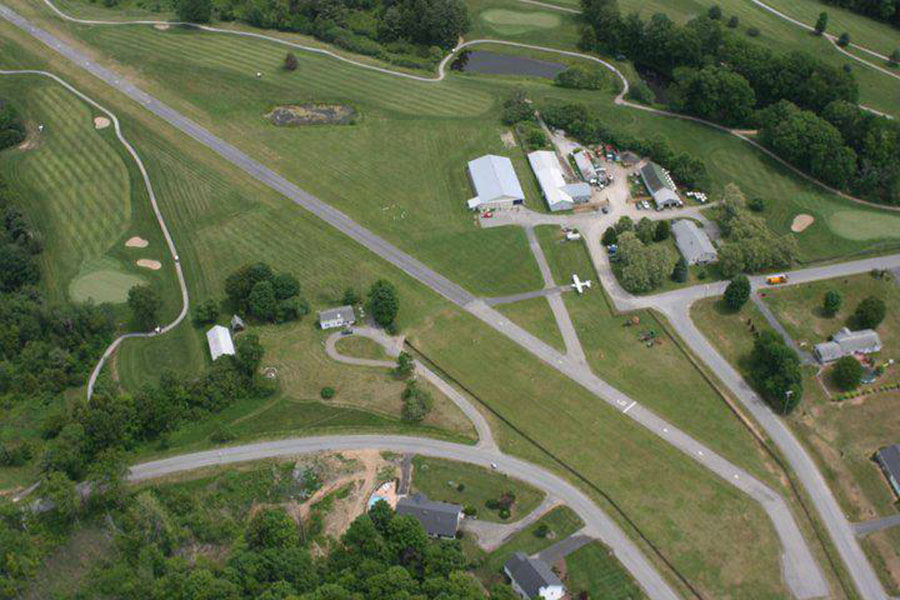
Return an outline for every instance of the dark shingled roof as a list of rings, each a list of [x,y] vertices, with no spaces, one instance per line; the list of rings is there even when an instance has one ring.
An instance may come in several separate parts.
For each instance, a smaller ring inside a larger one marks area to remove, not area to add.
[[[416,518],[430,536],[454,537],[457,532],[459,517],[462,510],[461,506],[442,502],[431,501],[422,493],[399,499],[396,509],[396,513],[401,516],[406,515]]]
[[[876,455],[878,461],[884,470],[888,472],[895,480],[900,481],[900,444],[895,444],[878,451]]]
[[[505,569],[511,578],[529,598],[539,598],[540,588],[554,585],[562,585],[561,581],[544,561],[537,559],[531,559],[522,552],[516,552],[505,564]]]

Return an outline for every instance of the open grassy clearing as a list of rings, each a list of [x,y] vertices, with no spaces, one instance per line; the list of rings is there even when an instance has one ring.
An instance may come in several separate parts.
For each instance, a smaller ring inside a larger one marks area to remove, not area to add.
[[[158,80],[160,96],[265,161],[313,193],[324,198],[474,292],[494,295],[529,290],[541,282],[535,264],[517,259],[527,248],[522,231],[480,231],[464,205],[472,194],[465,170],[466,161],[486,152],[510,155],[521,176],[529,172],[522,150],[504,148],[495,92],[471,77],[452,78],[453,83],[434,85],[373,73],[328,58],[299,53],[300,67],[294,74],[280,70],[285,49],[275,44],[175,29],[163,33],[150,27],[74,28],[121,62],[139,64],[145,80]],[[273,105],[315,101],[352,105],[360,114],[360,122],[352,126],[276,127],[261,118]],[[538,196],[532,187],[529,203],[537,204]],[[254,75],[259,69],[266,74],[260,81]],[[151,58],[143,50],[136,51],[135,44],[144,45]],[[220,93],[223,85],[228,87],[229,94]]]
[[[466,383],[466,387],[526,435],[535,440],[595,484],[609,493],[690,581],[715,598],[727,593],[732,597],[777,597],[786,594],[781,582],[778,544],[767,518],[758,505],[598,399],[527,354],[507,340],[488,334],[471,316],[447,311],[412,336],[412,343],[451,376]],[[646,482],[653,481],[653,494],[646,493]],[[467,345],[469,352],[458,352],[460,342]]]
[[[470,464],[430,457],[416,456],[413,461],[412,489],[416,491],[425,493],[430,499],[474,507],[478,510],[477,517],[482,521],[503,522],[496,511],[486,507],[486,501],[497,500],[503,493],[512,492],[515,496],[515,502],[510,511],[510,516],[506,521],[512,522],[523,518],[537,508],[544,496],[542,492],[519,480]],[[461,484],[463,489],[459,490]]]
[[[466,39],[501,39],[546,46],[573,49],[579,38],[577,16],[572,14],[522,3],[516,0],[467,0],[471,24],[470,30],[466,35]]]
[[[836,35],[848,32],[853,42],[882,54],[889,56],[894,49],[900,47],[900,30],[888,24],[837,6],[829,5],[817,0],[766,0],[766,4],[789,16],[812,26],[823,11],[828,13],[828,23],[827,32]],[[864,53],[863,57],[877,64],[877,59]]]
[[[892,443],[900,425],[895,417],[896,393],[877,394],[865,397],[863,402],[833,402],[827,399],[815,375],[816,368],[806,368],[803,402],[787,421],[816,460],[822,473],[850,520],[855,521],[894,514],[892,492],[877,466],[871,459],[871,453],[887,443]],[[751,302],[735,313],[725,308],[722,303],[713,298],[696,302],[692,308],[692,318],[703,333],[732,364],[747,377],[747,360],[754,340],[749,323],[759,331],[770,330],[759,310]],[[886,536],[878,536],[863,546],[887,586],[896,590],[900,586],[898,546],[889,544]],[[788,291],[792,288],[784,288],[778,292]]]
[[[619,565],[610,549],[599,542],[591,542],[564,559],[567,573],[566,584],[570,594],[576,598],[581,591],[586,591],[590,598],[609,600],[637,600],[645,597],[640,588]]]
[[[340,337],[335,345],[338,351],[348,356],[376,360],[393,360],[385,351],[381,345],[368,338],[356,335]]]
[[[568,507],[563,506],[553,509],[537,521],[514,536],[503,545],[490,553],[486,553],[465,538],[463,542],[466,553],[477,566],[475,572],[487,586],[506,580],[502,570],[504,564],[512,554],[520,551],[530,555],[542,550],[578,531],[583,525],[581,519]],[[541,524],[547,525],[551,533],[542,539],[534,533]]]
[[[751,435],[734,416],[724,401],[706,381],[663,329],[663,324],[649,311],[642,311],[626,316],[616,316],[610,309],[602,292],[598,288],[582,295],[566,294],[564,298],[590,365],[599,376],[692,435],[703,441],[732,461],[746,468],[761,478],[771,480],[762,452]],[[578,273],[585,278],[594,272],[584,243],[560,243],[554,240],[558,228],[544,225],[536,230],[557,282],[570,273]],[[653,330],[661,341],[660,345],[647,346],[639,340],[639,335]],[[626,326],[633,315],[641,319],[638,325]]]
[[[500,305],[495,308],[515,323],[561,352],[565,352],[565,345],[550,306],[545,298],[539,297],[513,303]]]

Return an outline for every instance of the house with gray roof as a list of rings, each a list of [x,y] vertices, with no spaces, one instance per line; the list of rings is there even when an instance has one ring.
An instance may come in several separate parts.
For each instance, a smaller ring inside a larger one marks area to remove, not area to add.
[[[523,600],[558,600],[565,595],[566,590],[558,576],[552,571],[547,563],[542,560],[530,558],[522,552],[517,552],[504,564],[504,572],[509,577],[512,587]]]
[[[468,162],[468,172],[470,180],[476,195],[468,201],[468,207],[473,210],[491,210],[509,208],[513,206],[523,204],[525,197],[511,161],[508,157],[492,155],[486,155]]]
[[[352,306],[343,306],[322,311],[318,313],[320,326],[323,330],[341,327],[345,327],[354,324],[356,320],[355,312]]]
[[[817,359],[822,364],[833,362],[845,356],[856,354],[868,354],[879,352],[883,347],[878,333],[871,329],[852,331],[844,327],[828,341],[815,345],[814,352]]]
[[[879,450],[876,454],[875,458],[888,480],[896,495],[900,497],[900,444],[896,444]]]
[[[430,500],[424,494],[419,493],[404,497],[399,500],[396,507],[396,514],[403,516],[406,515],[414,517],[423,527],[426,533],[431,537],[454,538],[457,533],[462,512],[462,507],[458,505]]]
[[[699,227],[693,220],[682,219],[673,222],[671,229],[680,252],[689,265],[705,265],[717,260],[717,251],[705,231]]]
[[[672,208],[681,206],[682,202],[677,195],[675,186],[669,174],[661,167],[657,163],[650,162],[640,169],[640,174],[645,186],[652,197],[658,211],[666,208]]]

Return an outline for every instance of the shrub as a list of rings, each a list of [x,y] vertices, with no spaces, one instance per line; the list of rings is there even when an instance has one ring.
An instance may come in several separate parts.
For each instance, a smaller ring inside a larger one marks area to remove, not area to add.
[[[863,373],[863,369],[858,360],[851,356],[844,356],[837,361],[832,372],[832,378],[837,387],[842,390],[852,390],[856,388],[860,385]]]
[[[550,530],[549,526],[545,523],[540,523],[534,532],[534,535],[539,538],[546,538],[549,534]]]
[[[738,310],[746,303],[749,298],[751,290],[749,279],[744,275],[739,275],[730,282],[725,291],[724,296],[724,301],[727,307],[734,311]]]
[[[688,269],[688,265],[684,257],[679,257],[675,265],[671,276],[672,280],[679,283],[683,283],[687,281],[689,273]]]
[[[605,82],[605,77],[603,72],[599,68],[583,65],[576,65],[568,68],[564,71],[559,73],[554,80],[555,85],[564,88],[598,90],[603,89]]]
[[[534,110],[530,103],[526,98],[524,90],[519,89],[514,92],[513,95],[506,99],[503,104],[501,116],[502,122],[507,125],[513,125],[520,122],[534,120]]]
[[[218,424],[209,437],[210,441],[218,444],[231,442],[237,438],[236,434],[229,428],[222,424]]]
[[[747,35],[751,37],[759,37],[760,33],[759,29],[755,27],[751,27],[747,29]]]
[[[765,200],[760,197],[755,197],[749,201],[748,201],[747,205],[750,210],[754,212],[763,212],[765,209]]]
[[[849,45],[851,41],[850,33],[845,32],[840,35],[837,44],[841,47],[845,47]]]
[[[739,18],[738,16],[731,16],[728,21],[727,24],[728,27],[734,29],[738,28],[740,23]]]
[[[284,61],[283,68],[288,71],[295,71],[298,66],[298,60],[293,52],[287,52]]]
[[[334,388],[326,386],[320,390],[320,394],[321,398],[327,400],[332,398],[335,396],[336,392]]]
[[[498,513],[500,518],[504,520],[508,519],[509,518],[511,514],[509,509],[505,508],[501,508]]]
[[[469,517],[473,517],[477,516],[478,512],[477,507],[470,505],[465,505],[463,509],[463,514]]]
[[[456,488],[457,492],[459,492],[461,493],[465,491],[466,487],[464,483],[461,482],[457,484]]]
[[[881,299],[873,296],[869,296],[860,302],[852,318],[854,326],[863,329],[874,329],[882,322],[886,315],[886,307],[885,302]]]
[[[823,300],[823,311],[826,316],[830,317],[834,317],[841,308],[843,299],[840,293],[835,290],[830,290],[825,293]]]
[[[713,20],[720,20],[723,15],[723,11],[719,5],[713,5],[708,9],[707,14],[708,17]]]

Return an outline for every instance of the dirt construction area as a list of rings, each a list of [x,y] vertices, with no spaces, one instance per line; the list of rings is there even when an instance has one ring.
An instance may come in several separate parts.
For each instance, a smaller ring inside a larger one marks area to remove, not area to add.
[[[311,104],[290,105],[278,106],[265,116],[271,123],[277,126],[293,126],[334,124],[341,125],[352,124],[356,118],[356,110],[349,106],[336,104],[327,104],[309,103]]]

